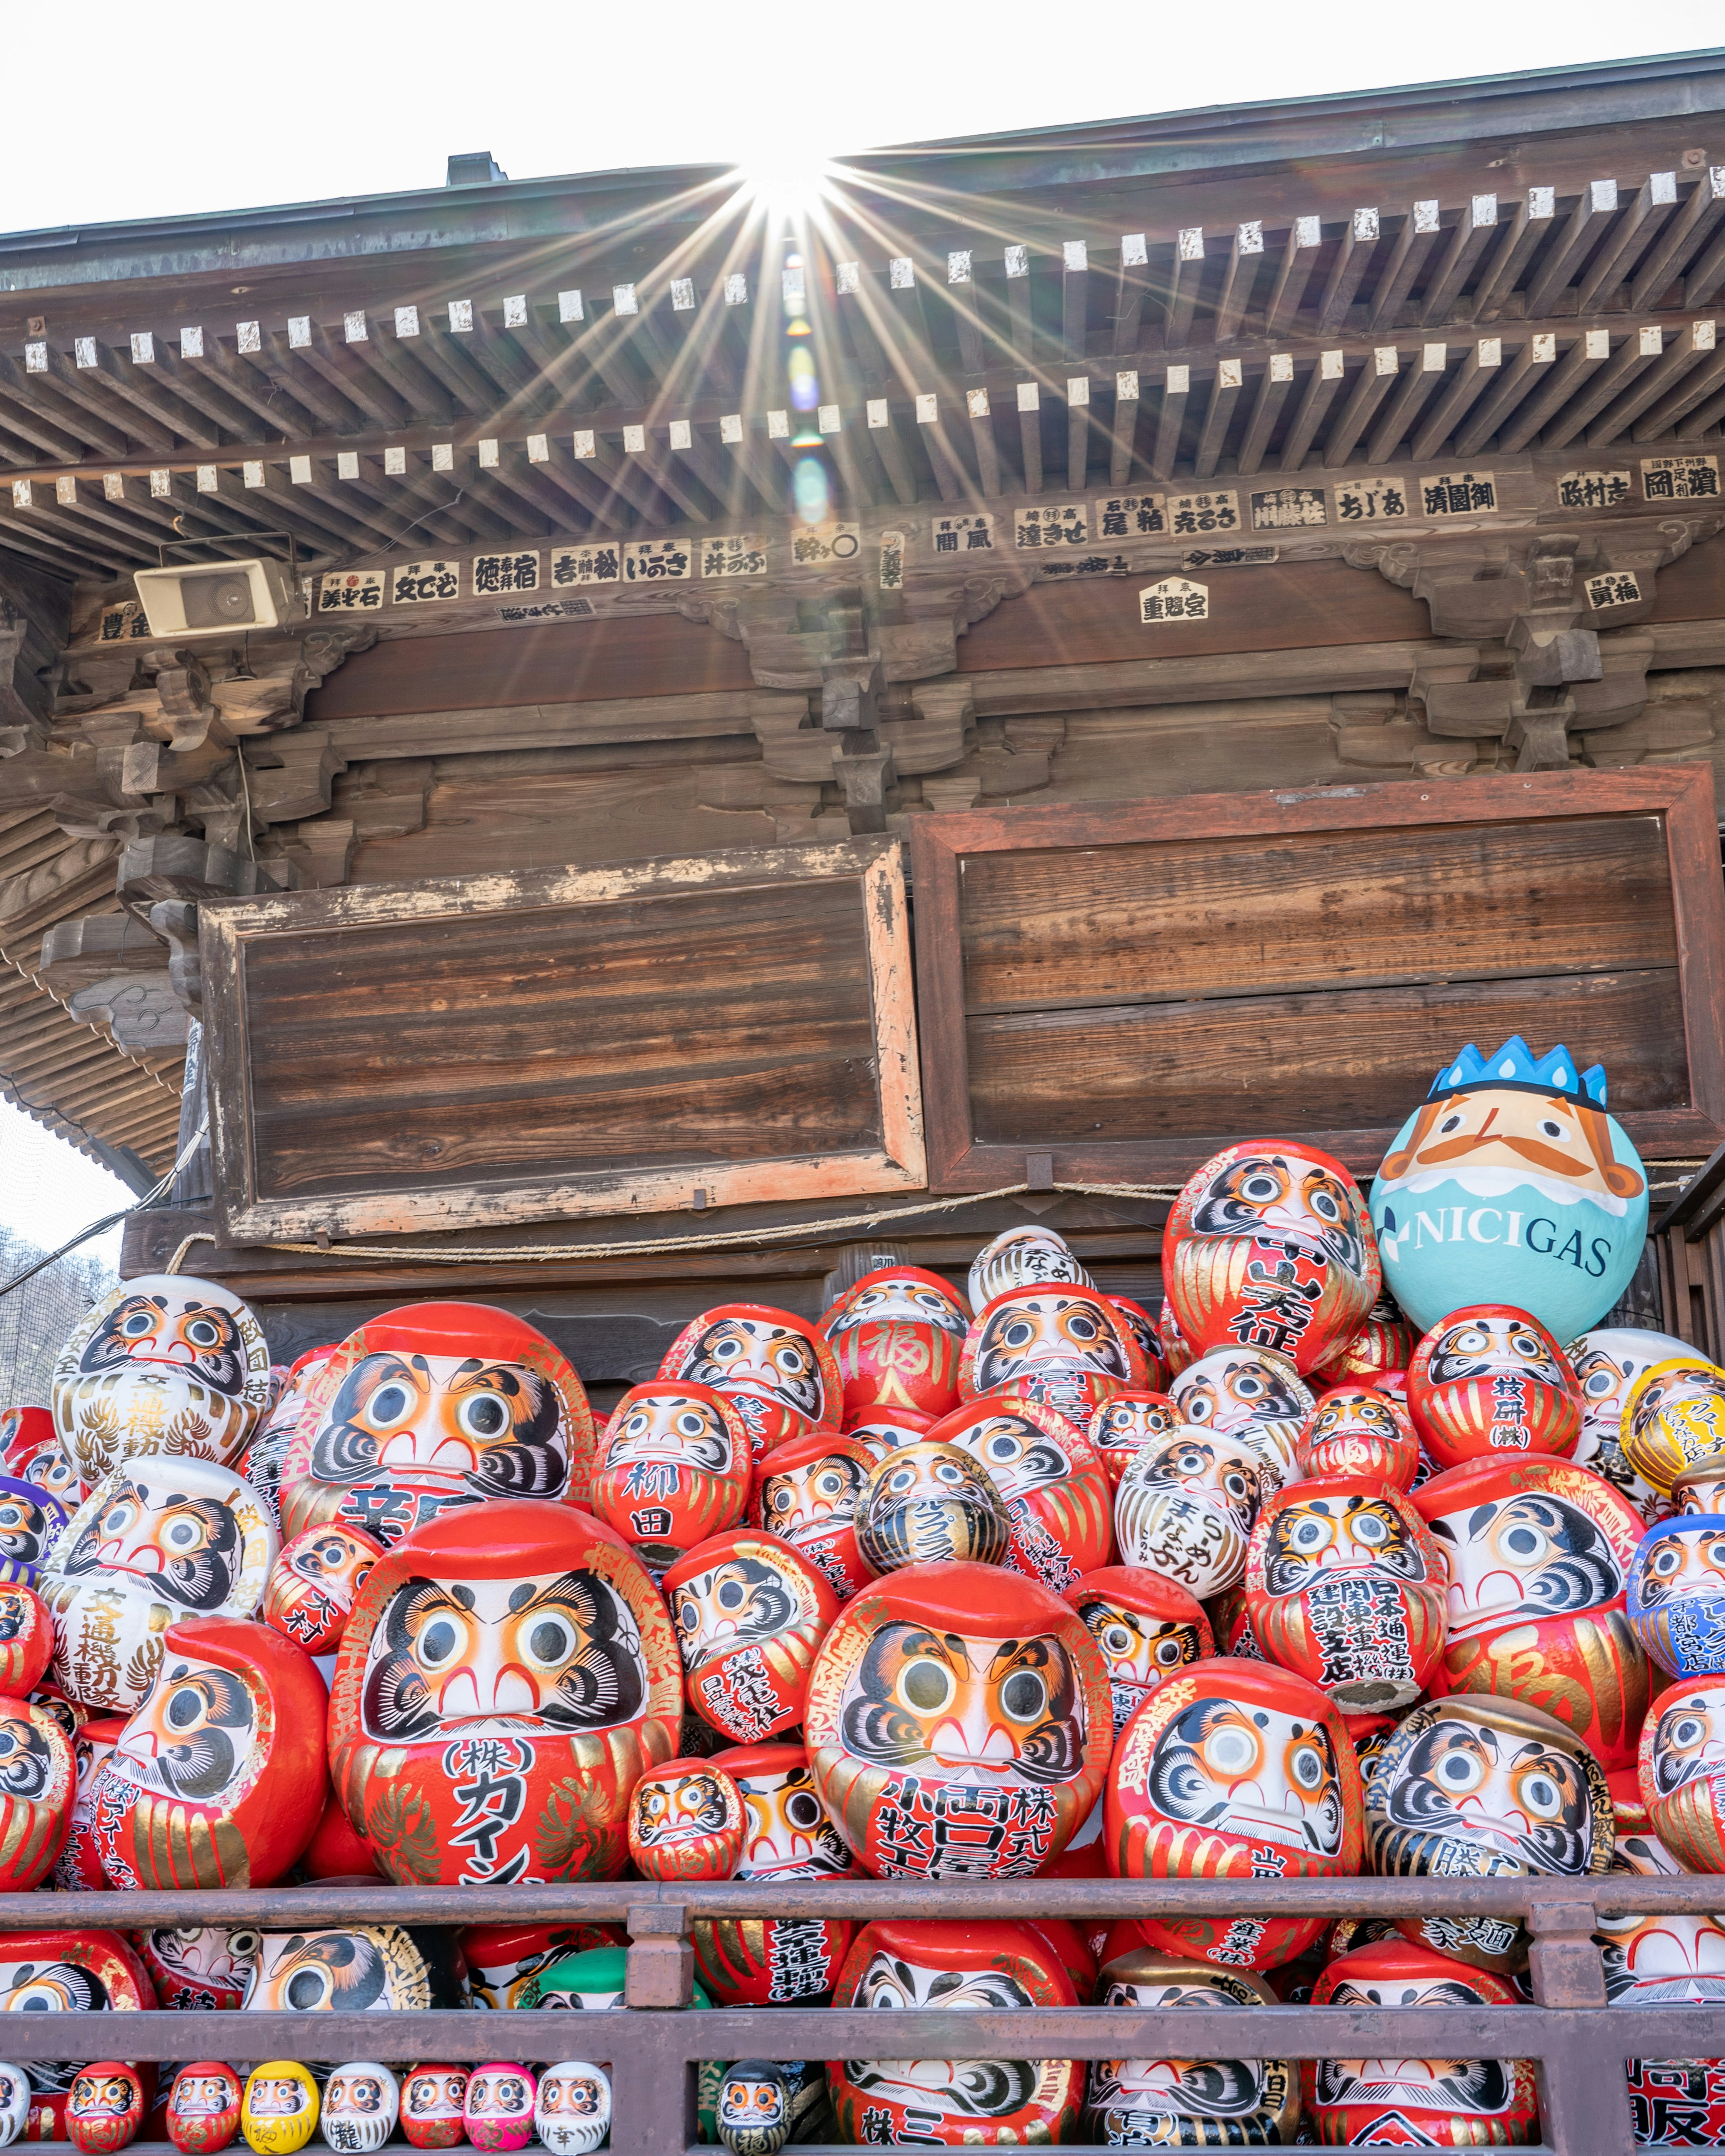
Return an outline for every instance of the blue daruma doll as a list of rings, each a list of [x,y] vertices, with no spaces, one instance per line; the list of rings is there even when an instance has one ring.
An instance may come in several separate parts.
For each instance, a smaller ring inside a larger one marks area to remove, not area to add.
[[[1725,1673],[1725,1516],[1681,1514],[1656,1524],[1640,1543],[1629,1575],[1626,1609],[1630,1626],[1646,1655],[1681,1681]]]
[[[1438,1076],[1427,1101],[1397,1135],[1381,1166],[1369,1199],[1387,1286],[1421,1331],[1429,1331],[1460,1307],[1497,1301],[1531,1313],[1562,1342],[1596,1327],[1630,1281],[1644,1245],[1649,1208],[1645,1172],[1625,1131],[1606,1111],[1606,1079],[1599,1065],[1581,1072],[1563,1045],[1538,1058],[1517,1034],[1486,1058],[1471,1043]]]

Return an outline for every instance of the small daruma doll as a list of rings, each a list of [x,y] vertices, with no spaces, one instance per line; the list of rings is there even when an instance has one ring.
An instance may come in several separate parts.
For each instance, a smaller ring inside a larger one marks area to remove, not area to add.
[[[45,1603],[30,1587],[17,1583],[0,1586],[0,1695],[26,1697],[35,1689],[49,1666],[54,1643],[54,1621]]]
[[[1615,1482],[1651,1522],[1662,1509],[1661,1494],[1630,1467],[1622,1449],[1624,1413],[1631,1389],[1640,1377],[1660,1363],[1692,1358],[1689,1345],[1674,1336],[1635,1328],[1596,1328],[1569,1344],[1568,1353],[1582,1395],[1582,1426],[1574,1459]]]
[[[1725,1676],[1675,1685],[1655,1702],[1644,1727],[1638,1763],[1639,1784],[1653,1832],[1682,1866],[1693,1871],[1725,1873]]]
[[[855,1535],[855,1511],[875,1459],[868,1445],[859,1439],[818,1430],[782,1445],[760,1469],[750,1517],[767,1532],[789,1543],[822,1572],[842,1604],[875,1576],[862,1555]]]
[[[835,1355],[843,1385],[843,1418],[847,1427],[879,1410],[906,1409],[937,1417],[957,1403],[959,1358],[970,1319],[969,1306],[939,1276],[911,1265],[891,1265],[866,1273],[837,1301],[821,1321],[820,1330]]]
[[[1446,1584],[1442,1558],[1423,1520],[1404,1496],[1373,1477],[1358,1476],[1303,1483],[1271,1496],[1259,1515],[1249,1549],[1245,1577],[1248,1614],[1254,1635],[1268,1658],[1317,1684],[1348,1714],[1380,1714],[1410,1704],[1425,1688],[1443,1650],[1447,1631]]]
[[[328,1793],[324,1749],[325,1693],[318,1671],[301,1650],[264,1627],[225,1618],[172,1625],[164,1636],[164,1658],[154,1686],[96,1774],[92,1831],[108,1882],[126,1889],[268,1887],[291,1866],[316,1828]]]
[[[1200,1604],[1183,1588],[1160,1574],[1141,1567],[1121,1566],[1092,1571],[1067,1589],[1064,1599],[1076,1609],[1103,1654],[1110,1679],[1116,1738],[1153,1690],[1173,1672],[1216,1653],[1210,1622]]]
[[[1697,1468],[1725,1469],[1725,1370],[1691,1353],[1651,1366],[1634,1381],[1625,1399],[1620,1431],[1621,1447],[1627,1466],[1666,1501],[1679,1477]]]
[[[374,2061],[347,2061],[335,2067],[325,2087],[320,2123],[324,2142],[343,2156],[358,2156],[381,2148],[393,2131],[399,2112],[399,2087],[391,2070]]]
[[[1639,1548],[1630,1574],[1627,1607],[1630,1624],[1645,1653],[1679,1681],[1725,1673],[1725,1517],[1682,1513],[1652,1527]]]
[[[485,2151],[513,2151],[524,2148],[532,2137],[536,2078],[531,2070],[519,2064],[488,2064],[476,2066],[469,2077],[463,2109],[463,2125],[471,2146]]]
[[[222,2061],[205,2060],[188,2064],[177,2071],[167,2100],[166,2125],[170,2142],[186,2156],[216,2156],[230,2144],[239,2128],[244,2090],[234,2069]]]
[[[637,1783],[630,1799],[629,1836],[630,1859],[644,1879],[725,1879],[732,1876],[745,1840],[743,1799],[733,1780],[709,1759],[681,1758],[648,1770]]]
[[[1315,1404],[1315,1396],[1286,1355],[1266,1348],[1214,1348],[1189,1363],[1170,1383],[1170,1393],[1184,1422],[1249,1447],[1275,1468],[1282,1484],[1301,1479],[1297,1440]]]
[[[829,2085],[841,2139],[858,2144],[871,2132],[898,2142],[914,2135],[926,2145],[958,2147],[1055,2143],[1070,2138],[1083,2094],[1084,2065],[1072,2061],[886,2059],[829,2061]],[[1071,1979],[1047,1942],[1027,1925],[891,1922],[869,1924],[857,1936],[845,1962],[834,2000],[837,2007],[890,2011],[937,2007],[943,2011],[980,2010],[999,2015],[1037,2007],[1071,2007],[1077,2000]],[[882,2048],[891,2046],[890,2024],[883,2024]]]
[[[1358,1770],[1339,1709],[1318,1687],[1284,1670],[1219,1657],[1195,1663],[1160,1685],[1128,1726],[1116,1750],[1106,1798],[1104,1851],[1111,1874],[1126,1878],[1349,1877],[1361,1868],[1362,1810]],[[1154,1949],[1222,1965],[1266,1969],[1296,1958],[1325,1930],[1325,1918],[1244,1917],[1140,1921],[1145,1940]]]
[[[638,1559],[611,1528],[568,1507],[504,1501],[439,1517],[393,1548],[367,1578],[341,1648],[329,1707],[329,1758],[336,1793],[388,1875],[406,1883],[449,1884],[614,1876],[626,1860],[628,1799],[639,1774],[674,1752],[681,1710],[681,1680],[675,1639],[661,1600]],[[509,1798],[501,1810],[493,1800],[498,1775],[508,1778]]]
[[[280,1394],[264,1416],[237,1460],[238,1471],[256,1489],[279,1532],[280,1528],[280,1484],[290,1443],[306,1409],[314,1381],[336,1352],[338,1343],[327,1343],[310,1349],[293,1362]]]
[[[45,2105],[38,2109],[27,2073],[22,2066],[10,2062],[0,2062],[0,2146],[9,2145],[24,2133],[34,2111],[43,2126],[52,2126],[52,2114]]]
[[[1463,1877],[1512,1875],[1581,1878],[1604,1873],[1610,1866],[1615,1832],[1614,1808],[1604,1771],[1588,1747],[1563,1723],[1518,1701],[1472,1695],[1427,1702],[1411,1709],[1388,1743],[1366,1789],[1367,1838],[1372,1870],[1386,1876]],[[1528,1934],[1509,1917],[1414,1917],[1397,1919],[1404,1938],[1502,1974],[1526,1966]]]
[[[90,1707],[131,1711],[146,1697],[160,1666],[167,1628],[182,1619],[253,1617],[263,1599],[279,1542],[259,1498],[241,1478],[226,1467],[198,1458],[139,1456],[101,1481],[64,1530],[44,1572],[41,1590],[57,1621],[54,1675],[69,1697]]]
[[[33,1587],[38,1584],[49,1552],[69,1515],[59,1498],[42,1487],[11,1477],[0,1477],[0,1578]]]
[[[85,2066],[74,2078],[67,2103],[65,2118],[67,2138],[75,2148],[93,2156],[108,2156],[132,2142],[143,2123],[147,2107],[143,2082],[137,2068],[123,2061],[106,2061]]]
[[[55,1426],[80,1478],[90,1486],[131,1457],[182,1454],[223,1463],[236,1456],[252,1434],[270,1398],[269,1352],[261,1330],[248,1306],[227,1287],[187,1276],[160,1274],[133,1276],[92,1307],[69,1335],[54,1368],[52,1389]]]
[[[856,1518],[858,1547],[864,1560],[877,1575],[939,1562],[961,1561],[993,1565],[1003,1563],[1011,1540],[1012,1520],[993,1478],[963,1449],[926,1440],[890,1454],[871,1471],[858,1503]]]
[[[1043,1403],[1082,1427],[1100,1403],[1129,1388],[1144,1388],[1149,1375],[1136,1338],[1119,1312],[1096,1290],[1076,1285],[1011,1288],[986,1305],[973,1322],[964,1342],[959,1383],[960,1396],[968,1400],[988,1393],[1009,1393]]]
[[[295,2061],[268,2061],[254,2068],[248,2077],[242,2102],[241,2122],[246,2141],[258,2156],[287,2156],[305,2146],[316,2128],[321,2104],[316,2083],[305,2066]]]
[[[1378,2058],[1304,2061],[1307,2108],[1325,2144],[1428,2146],[1519,2145],[1529,2139],[1537,2122],[1537,2097],[1532,2062],[1512,2060]],[[1504,1979],[1398,1938],[1361,1946],[1332,1960],[1312,1989],[1312,2003],[1362,2010],[1513,2005],[1517,1995]]]
[[[837,1427],[842,1413],[843,1387],[833,1349],[815,1326],[793,1313],[768,1306],[738,1303],[718,1306],[692,1320],[668,1350],[658,1373],[661,1379],[690,1381],[716,1389],[731,1399],[749,1433],[754,1460],[816,1425]]]
[[[776,2156],[791,2134],[793,2093],[791,2078],[784,2067],[763,2059],[734,2061],[726,2069],[718,2092],[717,2130],[721,2142],[735,2156]]]
[[[1419,1333],[1385,1287],[1353,1338],[1316,1373],[1321,1381],[1335,1384],[1356,1383],[1374,1386],[1384,1377],[1405,1369]]]
[[[584,2156],[600,2147],[611,2127],[612,2102],[609,2078],[602,2066],[583,2061],[563,2061],[546,2066],[537,2080],[533,2124],[539,2141],[556,2156]]]
[[[1086,1433],[1114,1490],[1134,1454],[1174,1435],[1183,1419],[1177,1404],[1168,1393],[1142,1389],[1117,1394],[1092,1412]]]
[[[1112,1736],[1111,1699],[1103,1658],[1076,1611],[1034,1583],[978,1564],[923,1566],[875,1584],[847,1605],[815,1660],[804,1726],[817,1794],[865,1867],[877,1877],[1029,1876],[1060,1855],[1092,1809],[1106,1770]]]
[[[1143,1449],[1131,1460],[1115,1493],[1116,1544],[1123,1563],[1162,1573],[1201,1599],[1221,1593],[1238,1582],[1244,1573],[1248,1542],[1260,1503],[1277,1478],[1258,1455],[1228,1439],[1213,1437],[1199,1428],[1186,1428],[1159,1447]]]
[[[691,1552],[666,1573],[663,1588],[681,1655],[688,1702],[698,1715],[737,1743],[761,1743],[800,1723],[813,1656],[839,1612],[839,1599],[820,1571],[790,1543],[748,1530],[713,1538]]]
[[[1347,1168],[1327,1155],[1301,1143],[1245,1144],[1228,1147],[1204,1163],[1185,1184],[1168,1217],[1162,1253],[1163,1284],[1183,1339],[1197,1356],[1223,1347],[1262,1348],[1286,1356],[1301,1373],[1317,1368],[1345,1347],[1363,1324],[1381,1291],[1381,1274],[1363,1195]]]
[[[313,1378],[290,1445],[279,1490],[283,1532],[289,1537],[337,1521],[359,1527],[388,1547],[446,1511],[505,1499],[587,1504],[594,1446],[593,1422],[583,1389],[567,1360],[546,1336],[506,1311],[477,1303],[432,1302],[403,1306],[366,1322],[347,1337]]]
[[[0,1697],[0,1892],[21,1892],[32,1889],[52,1870],[69,1836],[78,1779],[73,1747],[54,1717],[41,1707],[18,1698]]]
[[[1518,1698],[1572,1727],[1609,1773],[1633,1764],[1651,1686],[1647,1663],[1625,1609],[1625,1589],[1641,1533],[1640,1517],[1627,1496],[1602,1476],[1564,1460],[1497,1455],[1452,1469],[1424,1484],[1413,1500],[1443,1552],[1448,1574],[1450,1635],[1437,1690]]]
[[[1417,1433],[1435,1463],[1442,1469],[1495,1453],[1567,1456],[1574,1452],[1580,1430],[1582,1399],[1574,1370],[1556,1338],[1526,1312],[1507,1306],[1478,1306],[1456,1312],[1420,1339],[1409,1367],[1408,1405]]]
[[[742,1519],[751,1487],[751,1449],[748,1431],[732,1403],[708,1385],[657,1382],[634,1387],[620,1399],[601,1438],[592,1490],[592,1510],[631,1543],[655,1580],[696,1544],[726,1531]]]
[[[1087,2098],[1091,2132],[1107,2145],[1180,2147],[1280,2145],[1292,2135],[1301,2112],[1298,2069],[1287,2060],[1155,2058],[1102,2059],[1091,2065]],[[1178,2024],[1163,2025],[1158,2018],[1171,2009],[1250,2007],[1279,2004],[1276,1993],[1260,1976],[1139,1949],[1111,1959],[1098,1976],[1096,2003],[1106,2008],[1137,2010],[1155,2020],[1156,2035],[1171,2046],[1178,2041]]]
[[[1315,1478],[1367,1475],[1404,1492],[1412,1487],[1420,1464],[1419,1441],[1406,1409],[1399,1401],[1367,1385],[1338,1385],[1320,1399],[1303,1425],[1297,1450],[1303,1474]]]
[[[1100,1461],[1081,1430],[1053,1409],[1032,1399],[989,1394],[964,1404],[935,1425],[929,1441],[952,1444],[970,1455],[993,1481],[1004,1503],[1011,1525],[1005,1563],[1056,1593],[1064,1593],[1080,1575],[1106,1564],[1112,1549],[1113,1492]]]
[[[307,1530],[283,1548],[270,1573],[263,1607],[264,1622],[314,1657],[333,1654],[339,1646],[358,1592],[384,1548],[382,1543],[360,1528],[340,1523]]]
[[[430,2064],[412,2067],[403,2081],[401,2092],[400,2124],[408,2143],[418,2148],[447,2148],[459,2145],[464,2138],[463,2117],[469,2070],[465,2066]]]

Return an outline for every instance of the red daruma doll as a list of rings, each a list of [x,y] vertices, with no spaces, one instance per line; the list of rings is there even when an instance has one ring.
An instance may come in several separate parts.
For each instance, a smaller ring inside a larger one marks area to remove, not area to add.
[[[1424,1521],[1405,1497],[1376,1480],[1364,1476],[1304,1482],[1268,1498],[1253,1529],[1246,1566],[1247,1609],[1253,1634],[1269,1659],[1317,1684],[1347,1714],[1382,1714],[1412,1703],[1425,1688],[1443,1650],[1447,1625],[1445,1562]]]
[[[1118,1312],[1096,1291],[1076,1284],[1060,1283],[1009,1289],[993,1299],[974,1318],[964,1343],[959,1383],[960,1395],[968,1400],[988,1393],[1011,1394],[1045,1404],[1082,1428],[1098,1404],[1124,1390],[1147,1386],[1148,1373],[1136,1337]]]
[[[660,1364],[660,1377],[711,1386],[732,1399],[749,1432],[754,1460],[816,1425],[835,1426],[842,1409],[842,1383],[832,1348],[814,1325],[793,1313],[767,1306],[739,1303],[721,1306],[696,1317],[677,1337]]]
[[[1363,1845],[1362,1796],[1358,1767],[1339,1709],[1318,1687],[1287,1671],[1219,1657],[1197,1663],[1163,1683],[1134,1717],[1116,1748],[1106,1792],[1104,1850],[1112,1875],[1127,1878],[1347,1877],[1359,1873]],[[1326,1928],[1327,1919],[1243,1917],[1139,1921],[1146,1943],[1162,1952],[1238,1968],[1271,1969],[1299,1957]]]
[[[1066,1590],[1065,1599],[1077,1610],[1105,1657],[1110,1677],[1116,1738],[1163,1679],[1190,1664],[1214,1656],[1216,1650],[1210,1622],[1201,1604],[1179,1584],[1149,1569],[1122,1565],[1091,1572]]]
[[[1164,1288],[1183,1341],[1197,1357],[1224,1347],[1255,1348],[1283,1355],[1302,1373],[1317,1369],[1338,1356],[1365,1322],[1381,1291],[1381,1271],[1364,1197],[1343,1164],[1307,1145],[1279,1143],[1240,1143],[1215,1155],[1188,1181],[1169,1215],[1161,1256]]]
[[[655,1580],[696,1544],[724,1532],[741,1521],[749,1494],[752,1454],[747,1429],[732,1402],[707,1385],[662,1381],[634,1387],[620,1399],[601,1436],[592,1490],[592,1510],[632,1544]]]
[[[1108,1477],[1111,1489],[1116,1491],[1128,1464],[1137,1451],[1158,1444],[1174,1435],[1183,1420],[1178,1406],[1165,1392],[1142,1389],[1118,1394],[1092,1411],[1086,1434]]]
[[[1440,1470],[1494,1453],[1567,1456],[1574,1452],[1579,1436],[1584,1403],[1573,1368],[1553,1334],[1527,1313],[1507,1306],[1484,1305],[1454,1312],[1420,1340],[1409,1369],[1408,1404],[1415,1430],[1435,1464]]]
[[[843,1415],[846,1428],[881,1410],[903,1409],[937,1417],[957,1403],[959,1358],[970,1319],[969,1306],[941,1276],[907,1265],[878,1269],[863,1276],[827,1312],[819,1328],[836,1358],[843,1387]]]
[[[859,1548],[855,1531],[855,1511],[875,1459],[870,1445],[859,1439],[817,1429],[779,1447],[758,1473],[751,1517],[768,1533],[789,1543],[820,1571],[842,1604],[875,1575]]]
[[[1033,1399],[990,1394],[967,1403],[936,1424],[928,1441],[951,1443],[967,1453],[987,1472],[1005,1504],[1012,1527],[1005,1562],[1009,1568],[1062,1594],[1080,1575],[1106,1563],[1113,1548],[1112,1491],[1099,1459],[1081,1430],[1055,1409]]]
[[[788,1542],[750,1531],[716,1538],[695,1548],[665,1575],[664,1591],[681,1654],[688,1703],[705,1721],[737,1743],[757,1743],[782,1734],[800,1723],[813,1657],[839,1612],[838,1599],[820,1571]]]
[[[1363,1384],[1344,1384],[1323,1395],[1307,1419],[1298,1440],[1298,1462],[1304,1474],[1316,1479],[1366,1475],[1404,1491],[1411,1488],[1420,1465],[1419,1441],[1405,1408],[1400,1401]]]
[[[730,1776],[708,1759],[679,1758],[649,1770],[636,1784],[630,1800],[629,1839],[631,1860],[642,1877],[655,1880],[731,1878],[744,1845],[745,1818],[742,1794]]]

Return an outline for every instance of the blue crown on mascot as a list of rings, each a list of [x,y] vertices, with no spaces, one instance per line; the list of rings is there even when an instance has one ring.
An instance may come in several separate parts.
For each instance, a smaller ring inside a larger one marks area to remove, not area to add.
[[[1427,1331],[1458,1309],[1485,1302],[1526,1309],[1565,1342],[1596,1326],[1628,1286],[1645,1242],[1649,1204],[1645,1172],[1626,1133],[1607,1110],[1607,1075],[1599,1064],[1584,1070],[1563,1045],[1539,1057],[1519,1034],[1486,1057],[1471,1043],[1438,1073],[1426,1101],[1404,1124],[1385,1155],[1369,1197],[1387,1285],[1415,1324]]]

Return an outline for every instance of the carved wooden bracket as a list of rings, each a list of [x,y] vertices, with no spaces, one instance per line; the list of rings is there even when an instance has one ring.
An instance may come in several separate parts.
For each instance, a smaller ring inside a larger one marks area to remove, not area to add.
[[[889,684],[919,682],[954,672],[957,667],[957,639],[1007,598],[1028,588],[1029,579],[1001,572],[892,594],[872,593],[855,586],[810,597],[789,588],[677,598],[677,610],[689,619],[706,624],[747,647],[755,681],[763,689],[822,689],[824,666],[838,654],[835,644],[846,633],[836,617],[858,612],[867,621],[870,647],[878,652],[882,677]]]

